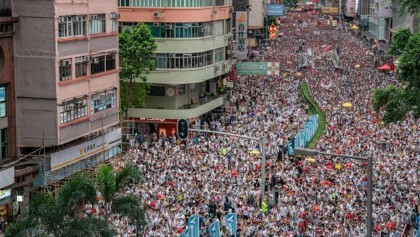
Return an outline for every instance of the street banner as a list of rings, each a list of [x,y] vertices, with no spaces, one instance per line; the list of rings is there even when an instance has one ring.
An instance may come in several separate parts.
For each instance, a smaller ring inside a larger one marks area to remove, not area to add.
[[[232,235],[235,237],[237,236],[237,214],[235,213],[229,213],[225,216],[226,228],[230,230]]]
[[[266,75],[279,76],[280,74],[280,63],[276,62],[237,62],[236,67],[237,75],[248,75],[246,76],[253,75]]]
[[[190,229],[186,228],[188,229],[185,229],[179,237],[190,237],[190,233],[191,233]]]
[[[209,225],[208,229],[209,231],[210,237],[221,237],[220,228],[220,226],[219,221],[217,221]]]
[[[268,5],[267,14],[269,16],[283,16],[284,14],[284,5],[278,4],[270,4]]]
[[[190,235],[186,237],[199,237],[199,216],[200,215],[196,214],[191,216],[188,219],[188,229],[191,230]]]
[[[247,38],[248,28],[247,22],[248,22],[247,16],[247,12],[245,11],[237,11],[236,14],[236,42],[237,40],[236,55],[237,59],[247,59],[248,51],[248,42]]]

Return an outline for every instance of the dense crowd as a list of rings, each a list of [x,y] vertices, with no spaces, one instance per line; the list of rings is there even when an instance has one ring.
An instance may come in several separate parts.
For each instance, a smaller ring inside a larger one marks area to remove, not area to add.
[[[261,198],[261,154],[256,153],[261,149],[259,142],[211,134],[194,134],[184,143],[174,136],[167,137],[156,134],[143,135],[141,145],[133,140],[130,154],[123,159],[113,161],[116,168],[124,166],[127,162],[134,162],[143,173],[143,183],[127,186],[124,191],[141,197],[147,209],[148,224],[142,235],[148,237],[179,236],[186,225],[188,217],[193,214],[200,214],[201,236],[208,236],[207,227],[213,221],[220,220],[223,236],[230,236],[223,218],[226,213],[235,211],[238,215],[238,236],[366,236],[367,163],[324,156],[314,157],[317,162],[308,162],[303,158],[286,155],[283,148],[287,141],[298,131],[309,116],[307,108],[298,95],[298,83],[307,82],[312,96],[326,113],[327,129],[315,147],[320,150],[335,153],[374,157],[373,227],[375,236],[387,231],[392,236],[399,236],[405,224],[412,221],[419,203],[420,124],[408,116],[406,120],[397,124],[383,125],[378,114],[371,109],[371,90],[391,83],[389,77],[374,68],[374,57],[369,52],[370,48],[349,30],[338,30],[321,17],[293,12],[281,21],[282,38],[271,43],[264,53],[265,62],[281,62],[281,76],[254,76],[240,77],[230,94],[228,104],[222,113],[202,121],[201,128],[257,137],[266,136],[267,165],[266,196]],[[310,47],[314,54],[308,57],[310,68],[304,78],[297,68],[298,41],[305,42],[305,50]],[[113,215],[113,221],[121,237],[137,231],[128,219]],[[339,46],[343,70],[337,71],[331,61],[330,50]],[[342,108],[344,102],[352,103],[352,108]]]

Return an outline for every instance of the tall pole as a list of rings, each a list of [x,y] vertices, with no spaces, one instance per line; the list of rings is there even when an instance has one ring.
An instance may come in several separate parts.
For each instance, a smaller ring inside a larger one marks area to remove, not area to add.
[[[372,214],[373,210],[372,205],[372,191],[373,182],[372,178],[373,174],[373,157],[368,157],[368,182],[367,201],[367,237],[371,237],[372,235]]]
[[[262,154],[262,168],[261,179],[262,177],[261,184],[261,202],[264,201],[265,191],[266,172],[266,162],[265,145],[265,139],[263,136],[260,141]]]

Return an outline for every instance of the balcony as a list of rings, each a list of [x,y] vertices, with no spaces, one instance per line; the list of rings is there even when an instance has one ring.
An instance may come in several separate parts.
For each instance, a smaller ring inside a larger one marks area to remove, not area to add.
[[[191,101],[195,103],[187,104],[182,106],[177,109],[160,109],[138,108],[130,108],[127,115],[131,118],[149,118],[170,119],[193,118],[199,117],[199,116],[212,110],[223,105],[225,101],[225,95],[219,95],[217,96],[207,96],[206,98],[202,98],[197,101]]]
[[[11,0],[0,0],[0,17],[10,17],[12,16],[11,5]]]

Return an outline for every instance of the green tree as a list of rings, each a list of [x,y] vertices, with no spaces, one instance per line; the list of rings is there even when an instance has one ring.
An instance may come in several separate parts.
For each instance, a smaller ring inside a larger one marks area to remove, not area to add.
[[[417,120],[420,116],[420,32],[410,37],[398,60],[397,70],[398,74],[399,84],[396,86],[388,86],[388,87],[375,90],[373,96],[373,107],[376,112],[384,111],[383,121],[386,123],[390,123],[404,120],[407,115],[411,115]]]
[[[290,8],[294,8],[298,6],[297,4],[299,0],[283,0],[283,4],[287,7]]]
[[[93,217],[78,217],[85,202],[90,201],[95,201],[96,197],[96,192],[94,184],[90,177],[86,175],[77,175],[70,179],[63,187],[55,197],[50,194],[37,194],[30,200],[28,214],[16,221],[12,222],[6,230],[6,237],[42,237],[46,236],[65,237],[89,236],[96,237],[110,237],[115,234],[109,227],[108,221],[104,219]]]
[[[120,81],[121,103],[121,110],[124,114],[126,120],[128,117],[128,109],[134,107],[142,107],[149,85],[146,83],[147,79],[146,75],[155,68],[155,53],[157,46],[150,29],[146,24],[138,24],[136,27],[125,29],[119,36],[119,48],[120,70]]]
[[[406,44],[407,46],[408,41],[412,35],[412,34],[410,30],[405,28],[398,31],[393,37],[388,53],[393,56],[399,56],[404,51]]]
[[[140,230],[146,225],[145,211],[138,197],[131,195],[119,195],[121,190],[132,181],[136,183],[140,181],[141,177],[140,171],[134,166],[126,166],[119,172],[116,174],[110,165],[101,165],[97,172],[97,180],[99,189],[106,203],[107,208],[107,212],[116,213],[121,214],[128,217],[132,222],[136,224],[137,229]],[[139,234],[139,230],[135,233]]]
[[[408,15],[418,14],[420,10],[420,0],[401,0],[400,3],[399,15],[401,16]]]

